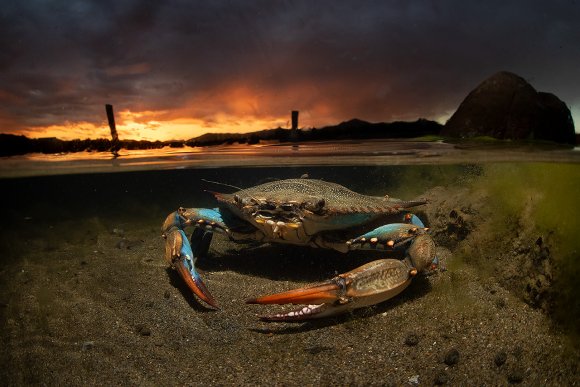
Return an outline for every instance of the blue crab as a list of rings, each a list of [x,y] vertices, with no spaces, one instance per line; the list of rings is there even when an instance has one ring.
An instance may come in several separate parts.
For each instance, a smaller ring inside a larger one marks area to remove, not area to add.
[[[409,208],[424,204],[425,200],[407,201],[391,198],[362,195],[337,184],[320,180],[300,178],[270,182],[230,194],[212,192],[220,205],[216,208],[180,208],[168,216],[162,226],[163,236],[166,240],[166,259],[198,297],[212,307],[219,308],[195,268],[196,259],[207,253],[214,232],[223,233],[236,242],[282,243],[332,249],[345,253],[354,250],[376,250],[400,257],[375,260],[325,282],[277,294],[251,299],[246,303],[267,304],[293,304],[304,305],[297,310],[261,317],[265,321],[298,321],[335,315],[354,309],[379,303],[397,295],[409,285],[413,277],[436,264],[435,244],[419,217],[404,211]],[[189,225],[194,227],[190,243],[184,231]]]

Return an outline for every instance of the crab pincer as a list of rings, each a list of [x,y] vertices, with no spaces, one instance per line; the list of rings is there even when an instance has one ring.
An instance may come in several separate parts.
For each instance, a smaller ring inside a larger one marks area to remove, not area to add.
[[[178,273],[195,295],[212,307],[218,309],[217,303],[206,287],[195,267],[195,262],[197,258],[182,228],[189,222],[183,215],[183,211],[179,211],[170,214],[164,223],[163,230],[163,236],[166,240],[165,249],[165,257],[168,262]],[[203,241],[203,236],[199,236],[200,245]],[[200,250],[199,246],[196,246],[196,250]]]
[[[360,237],[349,241],[348,246],[352,249],[377,249],[378,241],[367,243],[369,239],[380,239],[383,243],[379,250],[388,249],[399,249],[404,252],[405,258],[401,260],[395,259],[383,259],[372,261],[353,270],[335,277],[328,281],[285,292],[249,300],[246,302],[253,304],[307,304],[306,306],[293,311],[260,317],[265,321],[300,321],[337,315],[359,308],[376,304],[387,300],[399,294],[410,284],[413,277],[433,266],[436,262],[436,249],[432,238],[423,231],[413,225],[403,224],[395,224],[387,226],[382,226]]]
[[[195,267],[196,258],[193,254],[191,247],[183,230],[173,230],[166,235],[166,258],[174,269],[176,269],[180,276],[194,293],[202,300],[214,308],[218,309],[217,303],[206,287]]]
[[[406,288],[417,273],[417,269],[411,266],[409,260],[385,259],[370,262],[353,270],[335,277],[328,281],[285,292],[248,300],[247,303],[254,304],[307,304],[303,307],[289,312],[260,317],[265,321],[300,321],[337,315],[362,307],[376,304],[394,297]]]

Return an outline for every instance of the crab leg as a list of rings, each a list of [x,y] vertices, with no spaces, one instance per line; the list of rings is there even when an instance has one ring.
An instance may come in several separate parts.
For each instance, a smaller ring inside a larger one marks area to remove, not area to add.
[[[205,285],[195,267],[195,263],[198,257],[206,254],[214,231],[228,232],[228,230],[218,211],[209,209],[189,209],[181,208],[170,214],[166,219],[162,227],[163,236],[166,240],[166,250],[165,257],[168,262],[179,274],[193,292],[202,300],[211,306],[217,309],[217,304]],[[189,225],[196,226],[192,235],[190,244],[183,229]]]
[[[409,224],[413,224],[421,228],[425,228],[425,226],[421,219],[415,215],[411,213],[406,213],[403,217],[403,222]]]
[[[372,250],[402,252],[410,259],[414,267],[421,271],[429,268],[433,269],[437,267],[439,261],[435,254],[435,244],[431,237],[427,234],[428,228],[417,226],[415,222],[423,223],[413,215],[417,219],[413,219],[413,223],[400,223],[384,225],[356,238],[350,240],[346,242],[349,250]]]
[[[216,302],[208,290],[195,268],[195,262],[197,258],[193,253],[192,249],[183,230],[173,229],[166,236],[166,252],[165,256],[171,265],[179,274],[193,292],[202,300],[214,308],[218,308]]]
[[[425,234],[428,229],[419,227],[411,223],[395,223],[382,226],[346,242],[349,250],[354,250],[358,249],[367,250],[384,250],[382,251],[404,250],[410,243],[413,239],[420,235]]]

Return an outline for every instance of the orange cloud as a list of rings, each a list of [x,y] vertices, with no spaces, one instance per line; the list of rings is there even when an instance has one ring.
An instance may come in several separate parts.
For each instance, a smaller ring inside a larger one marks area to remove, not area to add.
[[[348,103],[338,112],[334,105],[346,97],[338,86],[314,87],[310,82],[294,83],[290,88],[273,91],[258,87],[252,88],[245,84],[229,85],[207,93],[190,96],[178,106],[169,109],[115,110],[115,115],[117,131],[121,139],[148,140],[152,141],[185,140],[210,132],[219,133],[243,133],[265,129],[290,126],[290,110],[300,110],[299,127],[318,127],[353,118]],[[110,138],[110,133],[103,108],[102,121],[94,123],[83,121],[76,122],[71,120],[59,125],[26,127],[18,132],[32,138],[45,137],[55,137],[65,140],[91,138]],[[348,98],[351,102],[353,97]]]
[[[58,125],[53,125],[41,127],[26,127],[18,130],[18,132],[13,134],[21,134],[31,138],[55,137],[64,140],[92,138],[92,139],[110,137],[110,132],[108,126],[101,126],[86,122],[65,122],[64,124]]]

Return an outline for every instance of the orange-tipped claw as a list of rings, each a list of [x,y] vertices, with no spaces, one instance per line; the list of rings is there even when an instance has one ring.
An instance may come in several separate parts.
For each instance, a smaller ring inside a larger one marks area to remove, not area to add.
[[[191,290],[203,301],[209,305],[214,308],[219,309],[217,303],[213,297],[209,292],[207,288],[203,282],[200,276],[195,271],[195,277],[186,266],[185,259],[181,259],[174,264],[175,268]]]
[[[184,232],[179,229],[172,229],[165,234],[166,240],[166,258],[169,262],[178,272],[181,277],[192,291],[203,301],[212,307],[218,309],[217,303],[208,290],[195,268],[195,259],[190,245]]]
[[[336,301],[340,287],[337,283],[330,281],[330,282],[318,284],[271,295],[260,297],[253,299],[247,300],[246,303],[251,304],[309,304],[313,303],[317,304],[322,303],[330,303]]]
[[[266,321],[301,321],[309,319],[331,316],[339,314],[358,308],[375,304],[390,299],[406,288],[410,283],[417,270],[404,261],[392,259],[383,259],[371,262],[349,272],[340,275],[326,282],[272,295],[251,299],[246,303],[259,304],[310,304],[302,308],[290,312],[260,317]]]

